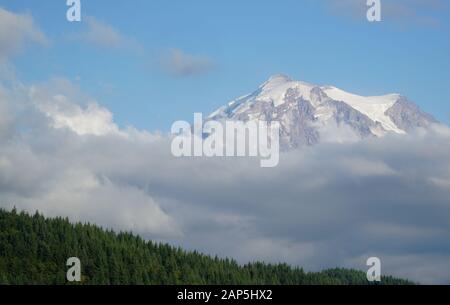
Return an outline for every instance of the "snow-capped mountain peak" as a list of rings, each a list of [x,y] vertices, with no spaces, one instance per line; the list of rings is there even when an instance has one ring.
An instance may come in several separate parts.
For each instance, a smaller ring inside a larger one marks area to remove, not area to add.
[[[262,90],[269,91],[273,89],[274,88],[281,86],[285,84],[293,82],[293,78],[292,80],[289,76],[282,74],[276,74],[272,76],[260,86],[261,91]]]
[[[282,145],[286,147],[297,147],[305,145],[311,145],[325,141],[347,141],[356,140],[368,137],[380,137],[390,133],[404,134],[415,128],[428,126],[436,121],[433,117],[423,112],[416,105],[400,94],[391,94],[379,96],[362,96],[350,93],[332,86],[321,86],[294,80],[286,75],[278,74],[271,77],[252,93],[232,101],[211,114],[208,119],[213,120],[237,120],[241,121],[260,120],[269,121],[278,120],[281,125],[281,137]]]

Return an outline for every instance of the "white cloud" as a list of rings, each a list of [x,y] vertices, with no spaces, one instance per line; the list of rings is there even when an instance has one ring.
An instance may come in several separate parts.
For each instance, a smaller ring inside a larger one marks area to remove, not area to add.
[[[36,108],[48,117],[51,121],[52,126],[57,129],[66,128],[80,135],[94,135],[98,136],[112,134],[120,134],[118,126],[114,123],[112,113],[93,100],[89,100],[85,108],[71,100],[77,97],[61,94],[53,94],[52,89],[38,86],[32,86],[29,91],[30,100],[35,104]],[[70,88],[71,84],[63,80],[58,80],[53,86],[63,85]],[[72,91],[77,89],[72,88]]]
[[[96,139],[102,138],[111,152],[120,146],[126,147],[138,142],[143,144],[151,142],[159,138],[133,129],[119,130],[112,120],[110,112],[98,105],[88,102],[86,107],[78,98],[86,96],[66,81],[58,80],[46,85],[36,85],[28,87],[16,83],[9,89],[5,88],[0,96],[0,106],[5,105],[16,110],[7,112],[8,120],[3,120],[4,111],[0,119],[2,129],[10,130],[8,137],[0,133],[0,206],[10,208],[14,205],[27,211],[39,210],[48,215],[65,215],[74,221],[88,221],[108,227],[124,230],[130,230],[156,238],[181,236],[181,230],[171,217],[165,213],[154,199],[142,189],[129,185],[121,185],[115,184],[91,166],[95,164],[102,164],[103,149]],[[113,166],[119,166],[120,160],[109,160]]]
[[[205,56],[193,55],[187,54],[178,49],[171,49],[161,60],[162,67],[169,73],[175,76],[185,77],[186,76],[201,75],[210,72],[214,67],[214,62],[210,58]]]
[[[22,14],[16,14],[0,7],[0,61],[4,60],[11,56],[15,55],[21,51],[27,42],[43,44],[47,43],[47,39],[34,22],[32,17],[30,15]]]
[[[8,131],[6,139],[0,135],[0,207],[14,207],[32,212],[39,210],[50,216],[67,216],[72,220],[88,221],[119,230],[131,230],[148,238],[170,242],[174,244],[208,253],[234,257],[241,262],[257,260],[295,264],[311,270],[340,266],[364,269],[367,256],[381,257],[384,272],[426,283],[448,283],[450,272],[445,268],[450,260],[450,190],[446,185],[450,178],[450,130],[442,126],[428,132],[341,144],[325,143],[314,147],[282,154],[279,167],[268,170],[260,168],[258,159],[233,158],[229,159],[176,159],[170,153],[170,139],[145,132],[117,127],[110,116],[97,115],[107,110],[98,105],[98,110],[89,110],[89,98],[66,81],[28,87],[21,84],[3,88],[0,103],[9,109],[8,120],[3,125]],[[114,132],[92,132],[89,126],[103,125]],[[54,123],[55,113],[71,122],[63,126]]]

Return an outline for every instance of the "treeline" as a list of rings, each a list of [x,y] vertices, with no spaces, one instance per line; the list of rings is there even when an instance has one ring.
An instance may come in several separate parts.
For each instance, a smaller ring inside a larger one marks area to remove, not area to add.
[[[158,244],[146,241],[139,237],[129,233],[116,233],[88,224],[73,224],[62,218],[48,219],[37,213],[32,216],[22,212],[0,210],[0,284],[20,285],[25,284],[68,284],[66,278],[67,267],[66,262],[69,257],[78,257],[82,263],[82,284],[99,284],[103,285],[118,284],[268,284],[284,285],[293,284],[310,285],[308,284],[359,285],[368,284],[365,273],[353,270],[336,269],[315,273],[308,273],[299,268],[293,268],[285,264],[274,265],[259,263],[253,263],[242,266],[233,260],[214,258],[195,252],[189,252],[164,244]],[[382,284],[408,284],[410,282],[389,277],[383,277]]]

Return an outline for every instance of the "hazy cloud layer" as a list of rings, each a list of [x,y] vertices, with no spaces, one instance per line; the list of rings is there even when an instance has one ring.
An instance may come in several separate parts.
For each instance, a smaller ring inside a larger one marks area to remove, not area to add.
[[[235,257],[241,262],[260,260],[298,264],[310,270],[339,266],[365,269],[365,261],[370,255],[382,258],[384,272],[423,282],[450,282],[450,162],[450,130],[442,127],[408,136],[395,136],[347,144],[326,144],[281,155],[279,168],[261,169],[258,159],[176,159],[171,155],[169,138],[131,129],[121,129],[114,123],[111,113],[66,81],[58,80],[45,84],[28,87],[17,82],[13,85],[0,87],[1,128],[0,139],[0,206],[9,208],[13,206],[33,212],[38,209],[48,215],[68,216],[73,220],[89,221],[117,229],[134,231],[148,238],[164,241],[213,254]]]
[[[111,26],[104,23],[98,21],[92,17],[88,17],[86,20],[88,28],[87,32],[84,34],[84,38],[89,42],[96,45],[104,47],[120,47],[125,41],[121,34],[115,29]]]
[[[125,49],[137,51],[142,51],[142,46],[138,42],[133,39],[126,36],[110,24],[100,21],[90,15],[89,17],[84,18],[82,22],[85,26],[84,31],[76,34],[72,37],[90,45],[101,48],[110,49]]]
[[[43,44],[47,43],[47,39],[34,22],[32,16],[25,14],[16,14],[8,11],[0,7],[0,62],[11,56],[15,55],[23,49],[24,45],[30,42],[35,43]]]
[[[182,51],[178,49],[172,49],[166,54],[161,58],[160,63],[164,70],[170,74],[175,76],[182,77],[205,74],[211,71],[214,67],[214,62],[209,58],[205,56],[193,55],[187,54]]]

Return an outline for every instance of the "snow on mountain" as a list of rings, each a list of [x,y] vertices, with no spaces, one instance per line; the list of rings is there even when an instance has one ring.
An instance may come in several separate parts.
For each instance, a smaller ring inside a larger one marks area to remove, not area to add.
[[[250,94],[237,99],[220,108],[209,116],[207,120],[235,120],[247,122],[252,120],[279,121],[281,126],[280,137],[282,146],[286,148],[292,148],[324,142],[340,142],[355,141],[369,137],[381,137],[389,133],[405,134],[416,128],[425,128],[436,121],[433,117],[421,111],[419,107],[404,97],[398,94],[392,94],[366,97],[353,94],[331,86],[319,86],[305,82],[295,81],[284,75],[276,75],[271,77],[254,92]]]
[[[397,127],[393,121],[385,113],[402,97],[397,94],[392,94],[381,96],[364,97],[349,93],[334,87],[327,87],[323,88],[326,95],[332,99],[338,101],[343,101],[350,106],[360,112],[366,115],[374,121],[376,122],[380,122],[384,129],[388,131],[392,131],[398,133],[404,133],[404,131]]]

